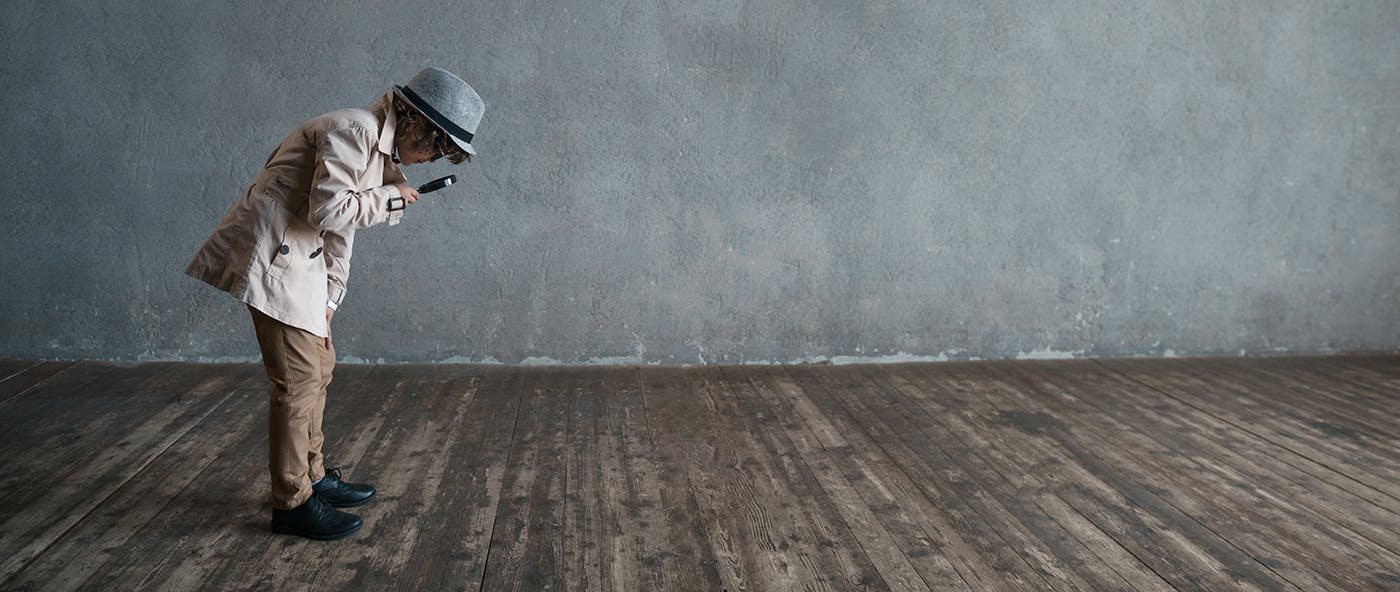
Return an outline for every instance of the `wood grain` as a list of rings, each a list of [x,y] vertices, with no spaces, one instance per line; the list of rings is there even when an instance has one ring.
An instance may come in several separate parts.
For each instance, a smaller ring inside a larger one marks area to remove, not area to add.
[[[347,365],[337,369],[325,414],[328,463],[379,489],[375,502],[353,510],[367,522],[355,537],[328,543],[270,534],[265,425],[268,387],[260,366],[156,363],[133,366],[0,359],[0,590],[520,590],[693,591],[844,590],[1184,592],[1188,590],[1331,591],[1400,590],[1400,356],[1333,356],[1253,359],[1084,360],[833,366],[665,368],[533,368],[492,366]]]

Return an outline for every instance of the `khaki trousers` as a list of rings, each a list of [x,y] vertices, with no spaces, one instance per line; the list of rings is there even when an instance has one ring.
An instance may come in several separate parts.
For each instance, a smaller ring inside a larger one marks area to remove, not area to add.
[[[335,363],[334,347],[327,348],[324,339],[304,330],[289,326],[249,306],[267,375],[272,384],[268,420],[269,442],[269,465],[273,505],[280,509],[290,509],[300,505],[310,497],[313,483],[324,476],[322,421],[327,389]]]

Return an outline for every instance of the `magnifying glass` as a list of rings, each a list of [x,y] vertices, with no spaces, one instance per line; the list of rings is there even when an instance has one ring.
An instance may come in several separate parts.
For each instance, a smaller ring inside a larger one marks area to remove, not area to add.
[[[418,194],[425,194],[442,189],[456,182],[456,175],[449,175],[431,181],[417,188]]]

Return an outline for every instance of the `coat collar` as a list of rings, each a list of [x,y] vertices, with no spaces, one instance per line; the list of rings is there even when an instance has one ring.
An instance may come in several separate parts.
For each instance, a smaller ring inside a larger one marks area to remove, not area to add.
[[[371,109],[381,123],[381,128],[376,148],[383,156],[385,175],[385,181],[393,183],[406,182],[406,178],[399,164],[393,162],[394,143],[396,124],[396,117],[392,105],[393,94],[391,90],[383,96]]]
[[[396,123],[396,116],[392,106],[393,92],[389,91],[374,104],[373,110],[382,122],[377,147],[380,152],[387,156],[392,156],[394,148],[394,143]]]

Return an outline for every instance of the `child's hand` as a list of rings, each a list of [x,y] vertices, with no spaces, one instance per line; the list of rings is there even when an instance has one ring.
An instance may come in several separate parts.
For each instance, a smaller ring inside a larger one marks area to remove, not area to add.
[[[410,204],[414,203],[419,199],[420,195],[416,189],[405,184],[398,184],[397,186],[400,191],[401,196],[405,199],[406,204]]]
[[[331,329],[331,321],[335,311],[328,307],[326,310],[326,324],[327,336],[324,341],[326,349],[330,350],[332,346]]]

